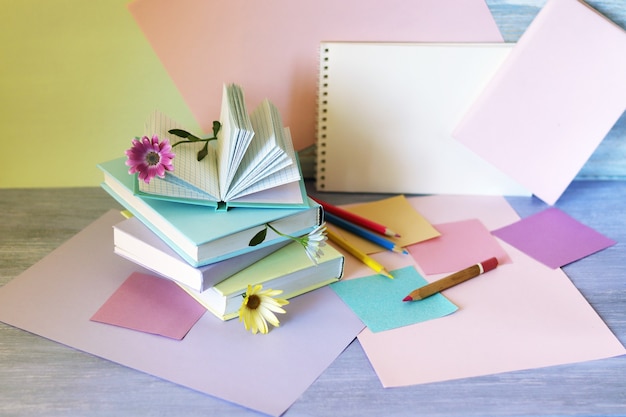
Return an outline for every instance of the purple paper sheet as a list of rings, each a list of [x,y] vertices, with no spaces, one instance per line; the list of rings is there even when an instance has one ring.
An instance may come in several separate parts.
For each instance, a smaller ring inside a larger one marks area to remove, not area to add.
[[[617,242],[583,224],[557,208],[552,207],[547,209],[512,224],[493,231],[493,234],[540,262],[554,269],[558,268],[611,246]]]

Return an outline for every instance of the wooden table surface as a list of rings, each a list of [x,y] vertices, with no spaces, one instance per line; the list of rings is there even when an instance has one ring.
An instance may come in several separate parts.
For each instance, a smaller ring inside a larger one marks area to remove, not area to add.
[[[598,415],[607,416],[626,415],[626,356],[603,360],[416,386],[388,389],[382,388],[359,343],[356,339],[287,412],[284,416],[463,416]],[[70,348],[0,323],[0,416],[259,416],[254,412]],[[0,189],[0,286],[5,284],[111,208],[121,208],[100,188],[74,189]],[[617,245],[568,266],[563,269],[620,340],[626,344],[626,181],[575,181],[556,205],[574,217],[617,241]],[[510,198],[511,203],[523,217],[546,207],[535,198]],[[317,194],[335,204],[376,199],[382,195]]]

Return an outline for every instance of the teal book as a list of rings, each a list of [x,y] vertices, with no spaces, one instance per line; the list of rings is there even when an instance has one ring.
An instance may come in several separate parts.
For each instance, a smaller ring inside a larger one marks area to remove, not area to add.
[[[285,246],[202,292],[195,291],[183,284],[178,284],[209,311],[222,320],[227,320],[237,317],[247,286],[261,284],[264,289],[283,290],[278,298],[289,299],[339,281],[344,275],[344,256],[330,245],[323,246],[323,253],[316,264],[307,256],[301,245],[297,242],[291,242]]]
[[[266,239],[257,246],[250,246],[249,241],[269,223],[280,232],[292,236],[298,236],[307,234],[323,222],[322,208],[316,203],[307,198],[307,206],[292,208],[270,208],[234,207],[224,212],[203,205],[187,204],[139,196],[134,193],[134,177],[128,174],[128,168],[125,164],[125,158],[118,158],[98,165],[104,174],[103,188],[114,198],[163,240],[191,265],[196,267],[211,264],[280,242],[288,239],[268,229]]]

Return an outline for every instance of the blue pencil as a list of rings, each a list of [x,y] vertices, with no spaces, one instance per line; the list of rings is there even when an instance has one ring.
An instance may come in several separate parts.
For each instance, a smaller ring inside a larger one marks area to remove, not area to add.
[[[395,252],[408,253],[405,249],[399,247],[392,241],[382,237],[368,230],[328,212],[325,212],[325,219],[330,223],[340,227],[361,237],[384,248]]]

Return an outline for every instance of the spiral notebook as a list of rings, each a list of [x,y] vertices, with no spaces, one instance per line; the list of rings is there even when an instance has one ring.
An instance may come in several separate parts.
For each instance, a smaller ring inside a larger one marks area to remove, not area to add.
[[[464,113],[512,49],[513,44],[495,43],[360,43],[325,42],[320,45],[320,82],[319,86],[316,184],[318,191],[409,193],[483,195],[529,195],[528,191],[512,179],[453,139],[451,133]]]

